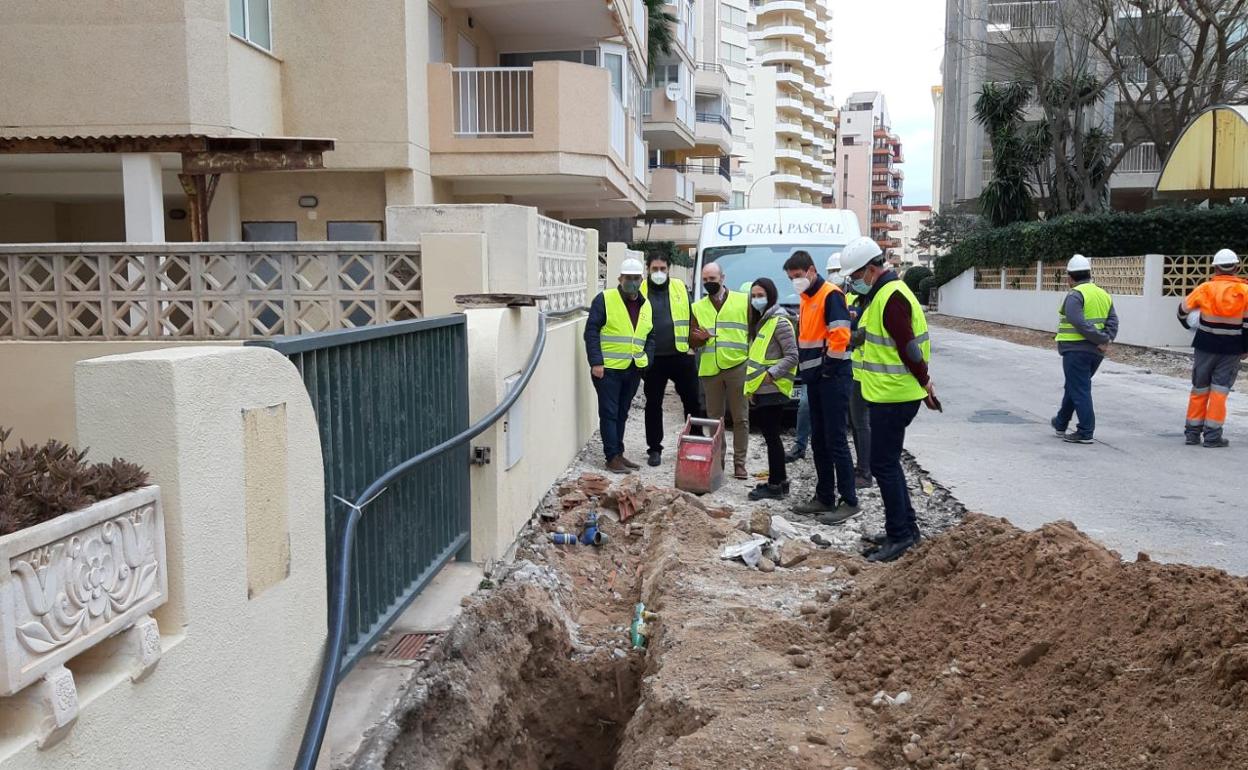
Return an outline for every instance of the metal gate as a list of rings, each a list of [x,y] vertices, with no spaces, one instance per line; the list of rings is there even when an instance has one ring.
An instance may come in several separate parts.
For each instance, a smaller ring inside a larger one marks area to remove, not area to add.
[[[324,464],[327,566],[329,585],[334,586],[347,507],[369,484],[400,463],[464,431],[468,426],[468,387],[466,321],[463,314],[338,331],[253,341],[248,344],[274,348],[292,360],[302,376],[317,418]],[[352,551],[346,625],[346,648],[339,665],[339,676],[361,658],[438,571],[468,545],[470,529],[469,447],[465,444],[433,458],[382,491],[359,521]]]

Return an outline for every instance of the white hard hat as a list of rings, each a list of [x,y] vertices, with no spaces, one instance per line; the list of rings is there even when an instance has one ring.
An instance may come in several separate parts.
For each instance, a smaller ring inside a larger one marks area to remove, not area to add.
[[[634,275],[641,276],[643,273],[643,265],[640,260],[633,258],[627,258],[622,261],[620,271],[620,275]]]
[[[863,236],[855,239],[845,246],[840,255],[840,261],[841,265],[840,274],[847,277],[860,270],[869,263],[883,254],[877,243],[868,237]]]
[[[839,252],[830,255],[826,265],[826,272],[829,276],[841,269],[841,253]]]
[[[1091,264],[1088,258],[1080,254],[1075,254],[1069,261],[1067,267],[1067,273],[1091,271]]]
[[[1238,255],[1230,249],[1224,249],[1218,251],[1213,258],[1213,265],[1216,267],[1226,267],[1238,265],[1239,261]]]

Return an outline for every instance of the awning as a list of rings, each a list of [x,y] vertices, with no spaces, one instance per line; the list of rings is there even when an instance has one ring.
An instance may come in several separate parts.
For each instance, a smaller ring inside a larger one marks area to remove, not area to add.
[[[1162,169],[1156,189],[1156,195],[1161,197],[1197,199],[1221,199],[1248,195],[1248,106],[1219,105],[1206,109],[1186,127],[1173,147]]]

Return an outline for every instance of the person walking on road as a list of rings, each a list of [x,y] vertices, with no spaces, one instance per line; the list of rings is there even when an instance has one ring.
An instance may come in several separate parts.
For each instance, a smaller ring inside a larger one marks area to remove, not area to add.
[[[685,416],[701,417],[696,364],[689,347],[691,304],[687,288],[681,279],[669,277],[670,263],[663,255],[652,254],[647,259],[648,278],[642,285],[641,292],[651,306],[654,331],[654,356],[644,375],[645,413],[645,428],[648,451],[648,464],[653,467],[661,464],[663,445],[663,403],[668,381],[672,382],[682,402]]]
[[[723,419],[725,413],[731,414],[733,425],[734,476],[738,479],[748,479],[746,464],[748,445],[748,408],[745,395],[746,363],[748,352],[748,299],[745,293],[730,291],[726,285],[726,277],[720,265],[713,262],[704,266],[701,277],[705,296],[693,305],[694,323],[690,338],[693,345],[701,348],[698,371],[705,395],[707,416],[712,419]]]
[[[1068,443],[1094,444],[1095,419],[1091,383],[1118,331],[1118,319],[1110,294],[1092,282],[1090,261],[1084,255],[1076,254],[1068,262],[1067,271],[1071,289],[1059,308],[1058,332],[1055,338],[1061,355],[1065,382],[1063,399],[1057,414],[1050,422],[1054,431]],[[1067,429],[1074,414],[1078,417],[1076,429],[1068,434]]]
[[[848,444],[848,408],[852,379],[850,369],[850,319],[843,291],[818,275],[809,252],[798,250],[783,265],[800,299],[799,332],[799,372],[810,402],[811,420],[811,441],[817,477],[816,491],[812,499],[793,508],[796,513],[818,515],[818,522],[826,524],[841,523],[859,512],[852,457]]]
[[[922,540],[901,460],[906,430],[925,401],[930,408],[940,408],[928,370],[930,343],[926,318],[916,297],[888,266],[879,245],[864,236],[848,244],[842,254],[842,274],[852,280],[851,289],[867,304],[859,321],[863,343],[859,369],[863,398],[869,406],[871,438],[870,468],[881,491],[885,512],[885,533],[868,539],[879,548],[868,556],[868,561],[887,562],[898,558]]]
[[[587,356],[598,401],[600,428],[607,470],[616,473],[627,473],[641,466],[624,456],[625,428],[631,404],[653,353],[652,312],[650,304],[641,293],[643,267],[639,259],[624,259],[621,266],[618,287],[602,291],[591,304],[584,333]]]
[[[785,406],[791,401],[799,359],[796,335],[791,316],[777,303],[778,295],[774,282],[767,278],[759,278],[750,288],[749,338],[750,343],[744,392],[754,406],[754,419],[766,442],[769,473],[768,480],[758,485],[748,496],[750,500],[781,499],[789,492],[782,434]]]
[[[1238,277],[1239,257],[1229,249],[1221,249],[1213,258],[1214,276],[1194,289],[1178,306],[1178,319],[1188,329],[1194,320],[1196,327],[1191,391],[1185,426],[1185,444],[1221,448],[1230,444],[1223,436],[1223,427],[1226,417],[1228,396],[1238,376],[1241,359],[1248,357],[1248,283]]]

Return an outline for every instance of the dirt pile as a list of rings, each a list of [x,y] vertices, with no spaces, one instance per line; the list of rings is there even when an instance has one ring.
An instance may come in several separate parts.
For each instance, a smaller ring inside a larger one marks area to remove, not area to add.
[[[1248,581],[1213,570],[1140,561],[1128,564],[1063,521],[1026,534],[1001,520],[971,515],[963,525],[930,542],[896,566],[863,572],[854,593],[837,604],[827,626],[834,645],[828,653],[829,670],[873,717],[877,744],[873,757],[884,766],[933,768],[1114,770],[1137,768],[1221,770],[1248,766]],[[903,690],[912,698],[906,705],[888,705],[880,691],[894,699]]]

